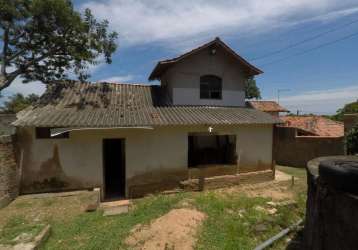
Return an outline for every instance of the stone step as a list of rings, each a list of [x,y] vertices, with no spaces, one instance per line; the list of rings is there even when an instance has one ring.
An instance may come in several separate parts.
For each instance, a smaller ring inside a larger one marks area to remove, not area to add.
[[[117,200],[119,201],[106,202],[102,202],[100,205],[100,207],[103,211],[103,215],[106,216],[117,215],[121,214],[126,213],[129,211],[129,206],[130,208],[131,204],[130,200]]]

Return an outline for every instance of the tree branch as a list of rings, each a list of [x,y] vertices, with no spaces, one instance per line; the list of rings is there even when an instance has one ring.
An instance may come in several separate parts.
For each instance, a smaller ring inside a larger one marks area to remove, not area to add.
[[[8,49],[9,33],[9,30],[7,26],[4,30],[3,41],[3,48],[1,62],[1,66],[0,73],[5,79],[6,75],[6,68],[7,62],[6,58]]]

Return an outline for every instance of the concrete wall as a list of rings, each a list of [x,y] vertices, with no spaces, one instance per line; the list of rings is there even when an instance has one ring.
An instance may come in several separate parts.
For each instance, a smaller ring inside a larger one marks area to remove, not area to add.
[[[151,189],[156,190],[164,188],[171,188],[181,180],[188,178],[187,158],[188,154],[188,134],[192,132],[208,132],[208,127],[160,127],[153,129],[119,129],[70,131],[70,139],[35,139],[34,128],[28,128],[18,129],[19,145],[19,152],[23,151],[23,174],[21,192],[26,193],[87,188],[94,187],[101,187],[103,182],[102,155],[102,139],[107,138],[125,138],[127,195],[131,197]],[[226,126],[214,127],[214,132],[220,134],[235,134],[237,139],[237,153],[239,157],[239,171],[243,172],[270,169],[272,161],[272,125],[265,126]]]
[[[277,139],[275,143],[275,158],[277,164],[298,167],[306,167],[307,162],[315,158],[324,156],[343,155],[344,153],[344,137],[328,137],[306,136],[297,136],[297,132],[295,128],[281,127],[277,127],[276,130],[277,135]]]
[[[15,198],[16,198],[18,194],[19,182],[19,175],[20,173],[15,160],[15,155],[12,141],[12,137],[8,136],[0,136],[0,208],[5,206]]]
[[[209,49],[204,50],[181,61],[168,70],[161,79],[162,85],[167,85],[169,94],[171,97],[174,105],[204,105],[227,106],[245,106],[245,97],[244,86],[246,77],[242,70],[242,66],[225,52],[222,48],[218,48],[215,55],[209,55]],[[222,78],[222,85],[223,89],[222,94],[222,99],[218,100],[200,99],[200,77],[208,74],[217,76]]]

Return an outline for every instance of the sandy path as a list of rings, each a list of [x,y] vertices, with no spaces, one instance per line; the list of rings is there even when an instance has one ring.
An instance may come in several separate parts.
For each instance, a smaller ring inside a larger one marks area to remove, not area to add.
[[[149,225],[144,226],[138,225],[133,229],[130,236],[126,240],[126,244],[135,249],[151,250],[158,249],[158,250],[165,249],[173,249],[188,250],[193,249],[196,241],[195,235],[199,227],[207,216],[205,214],[194,209],[182,208],[180,209],[172,209],[170,212],[155,220]]]

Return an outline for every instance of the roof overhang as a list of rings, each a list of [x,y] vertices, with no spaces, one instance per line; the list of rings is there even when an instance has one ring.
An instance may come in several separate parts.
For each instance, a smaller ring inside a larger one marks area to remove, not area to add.
[[[70,128],[54,128],[50,129],[51,138],[61,134],[74,131],[79,131],[96,130],[103,130],[122,129],[146,129],[150,130],[155,128],[151,127],[152,126],[145,126],[139,127],[140,126],[136,127],[88,127]]]
[[[249,62],[239,55],[221,40],[217,38],[212,41],[201,46],[175,58],[167,60],[159,61],[151,73],[149,77],[149,81],[160,79],[163,74],[171,67],[175,64],[190,56],[199,52],[211,46],[218,46],[224,49],[230,55],[246,68],[246,71],[249,76],[254,76],[263,73],[263,71],[249,63]]]

